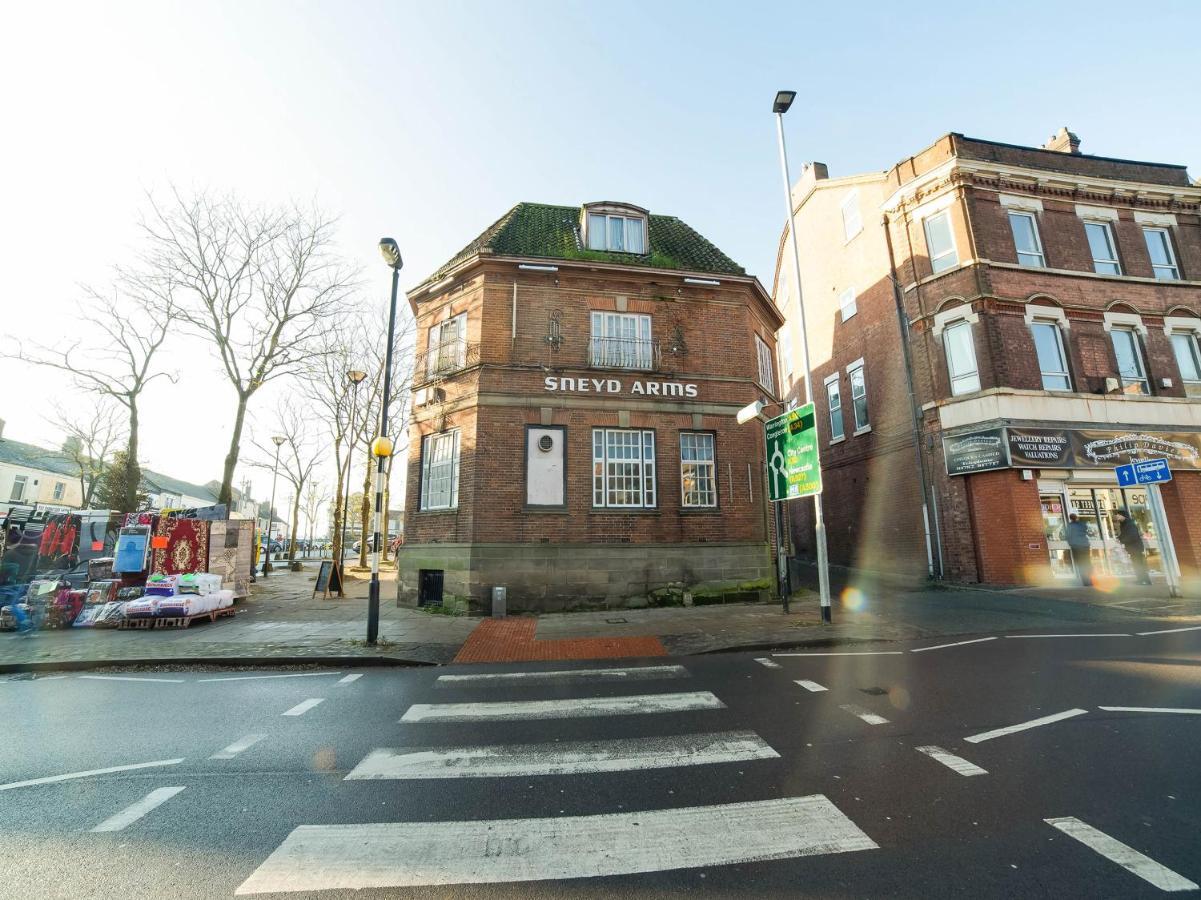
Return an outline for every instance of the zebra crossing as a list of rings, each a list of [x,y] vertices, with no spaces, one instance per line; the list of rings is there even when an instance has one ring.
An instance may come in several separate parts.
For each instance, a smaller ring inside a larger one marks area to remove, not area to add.
[[[586,814],[518,818],[322,825],[297,826],[237,890],[238,895],[296,891],[407,887],[584,878],[715,866],[875,849],[878,845],[823,794],[641,810],[596,809]],[[512,693],[528,688],[566,688],[570,697],[495,700],[475,699],[409,704],[398,721],[402,736],[417,745],[430,731],[463,739],[434,746],[383,747],[372,750],[344,778],[348,783],[367,780],[492,779],[499,793],[517,777],[567,776],[576,778],[668,768],[698,771],[722,763],[770,763],[781,755],[753,730],[713,730],[713,716],[731,712],[714,692],[691,690],[665,691],[657,682],[691,677],[682,664],[615,668],[438,675],[433,689],[475,692],[502,685]],[[473,743],[476,734],[519,731],[525,723],[540,720],[590,720],[613,718],[603,737],[534,742]],[[604,694],[589,689],[636,682],[646,684],[645,691]],[[646,728],[665,715],[664,734],[620,735],[623,728]],[[706,726],[679,733],[679,721],[701,716]]]

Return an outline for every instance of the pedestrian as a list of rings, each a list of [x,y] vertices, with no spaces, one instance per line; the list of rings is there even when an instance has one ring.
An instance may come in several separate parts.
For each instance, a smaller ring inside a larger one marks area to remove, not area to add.
[[[1137,583],[1147,585],[1152,583],[1149,574],[1145,556],[1145,547],[1143,539],[1138,527],[1127,509],[1123,508],[1116,511],[1115,516],[1119,523],[1117,538],[1129,555],[1135,572]]]
[[[1073,513],[1069,517],[1069,522],[1066,528],[1066,539],[1073,564],[1083,586],[1092,586],[1092,566],[1090,540],[1086,523],[1080,519],[1077,514]]]

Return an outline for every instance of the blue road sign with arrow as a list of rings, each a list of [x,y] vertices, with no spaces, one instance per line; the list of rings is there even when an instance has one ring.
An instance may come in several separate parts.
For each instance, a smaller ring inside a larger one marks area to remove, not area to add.
[[[1124,465],[1115,467],[1118,482],[1120,486],[1125,487],[1141,484],[1161,483],[1173,480],[1168,464],[1168,460],[1164,458],[1141,460]]]

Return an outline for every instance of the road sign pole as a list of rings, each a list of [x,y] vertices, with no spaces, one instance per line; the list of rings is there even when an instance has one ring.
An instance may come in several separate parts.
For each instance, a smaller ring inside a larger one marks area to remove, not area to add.
[[[1146,484],[1153,519],[1159,544],[1161,560],[1164,569],[1170,596],[1179,598],[1181,594],[1178,578],[1179,572],[1175,550],[1160,492],[1159,483]]]

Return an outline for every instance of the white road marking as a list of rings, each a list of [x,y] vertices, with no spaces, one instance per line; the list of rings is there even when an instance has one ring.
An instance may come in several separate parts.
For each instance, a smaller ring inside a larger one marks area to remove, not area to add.
[[[310,698],[298,704],[282,714],[284,716],[300,716],[321,703],[324,698]]]
[[[1168,892],[1197,890],[1199,886],[1195,883],[1153,860],[1127,845],[1074,817],[1046,818],[1044,821],[1108,859],[1158,888]]]
[[[345,779],[431,779],[435,778],[567,775],[666,768],[778,758],[779,754],[753,731],[535,744],[374,750],[347,775]]]
[[[1142,707],[1106,706],[1100,706],[1099,709],[1106,711],[1141,712],[1154,713],[1181,714],[1186,714],[1201,715],[1201,708],[1164,708]]]
[[[768,658],[754,658],[755,662],[760,664],[767,668],[773,668],[771,669],[781,668],[781,665]]]
[[[5,784],[0,784],[0,791],[29,786],[59,782],[93,776],[140,769],[181,764],[186,758],[172,759],[110,767],[39,778]]]
[[[971,743],[977,743],[998,737],[1052,723],[1087,713],[1085,709],[1074,708],[1066,711],[1021,723],[966,737],[964,740]]]
[[[1201,630],[1201,625],[1196,626],[1192,626],[1143,632],[1139,632],[1137,636],[1144,636],[1162,634],[1186,632],[1192,631]]]
[[[436,686],[469,685],[529,685],[567,681],[585,680],[592,681],[618,681],[688,677],[689,673],[683,665],[663,665],[620,668],[586,669],[446,675],[437,676]]]
[[[971,762],[936,746],[922,746],[914,748],[918,751],[931,757],[961,775],[967,776],[986,775],[987,771]]]
[[[852,704],[843,704],[840,708],[854,715],[869,724],[874,725],[887,724],[889,720],[877,714],[871,712],[859,706]]]
[[[827,691],[827,688],[816,682],[811,680],[801,679],[794,682],[811,692],[822,692]]]
[[[184,683],[185,679],[176,679],[145,677],[123,676],[81,675],[77,678],[92,680],[103,680],[124,681],[147,682],[176,683]]]
[[[773,653],[772,656],[777,657],[810,657],[833,656],[862,656],[885,655],[902,655],[902,651],[860,651],[852,652],[848,651],[846,652],[783,652]]]
[[[140,819],[175,795],[184,790],[183,786],[157,788],[143,798],[130,806],[91,829],[92,832],[113,832],[120,831]]]
[[[1133,636],[1128,633],[1080,633],[1078,634],[1033,634],[1005,635],[1005,639],[1027,639],[1050,638],[1092,638]]]
[[[232,759],[249,748],[267,737],[265,734],[251,734],[239,739],[223,749],[211,755],[209,759],[215,760],[226,759]]]
[[[944,644],[911,649],[910,652],[922,652],[966,645],[995,640],[995,636],[987,637],[956,642]]]
[[[499,720],[546,719],[668,713],[705,709],[724,709],[726,705],[710,692],[683,693],[653,694],[630,696],[477,703],[414,704],[402,716],[400,722],[461,722]]]
[[[341,678],[336,684],[348,684],[362,678],[362,673],[355,673],[353,674],[349,674]]]
[[[595,877],[716,866],[874,849],[879,846],[823,795],[698,807],[560,818],[306,826],[297,827],[237,890],[236,895],[289,891],[347,890],[457,884],[477,884]]]
[[[198,679],[198,683],[209,682],[274,679],[305,677],[320,677],[338,675],[343,674],[340,672],[311,672],[309,673],[295,673],[268,675],[217,677]]]

